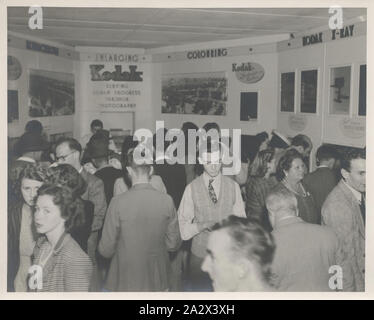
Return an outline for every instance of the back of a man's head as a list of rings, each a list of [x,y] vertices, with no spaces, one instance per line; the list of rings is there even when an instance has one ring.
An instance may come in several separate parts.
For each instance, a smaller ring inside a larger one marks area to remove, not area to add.
[[[336,160],[340,157],[339,156],[335,148],[331,146],[327,145],[322,145],[317,149],[316,156],[317,165],[321,165],[333,160],[335,161]]]
[[[149,175],[151,174],[152,166],[149,164],[143,163],[139,164],[139,163],[135,157],[136,153],[134,152],[134,148],[130,148],[127,153],[125,157],[126,157],[125,161],[126,165],[126,167],[131,168],[138,176],[143,175]],[[142,156],[144,156],[144,153],[142,153]]]
[[[295,147],[302,147],[304,150],[304,152],[309,153],[313,146],[311,139],[307,136],[303,134],[297,134],[292,140],[291,145]]]
[[[43,130],[43,127],[40,121],[36,120],[30,120],[32,121],[28,121],[25,127],[25,132],[29,132],[28,133],[41,135]]]
[[[82,152],[82,148],[80,144],[77,140],[73,138],[64,137],[60,139],[56,142],[56,150],[60,145],[65,144],[68,146],[71,151],[77,151],[80,153]]]
[[[269,212],[269,217],[272,224],[274,226],[278,220],[287,216],[298,216],[298,207],[297,200],[294,194],[288,190],[284,188],[271,192],[267,197],[266,200],[266,206]]]

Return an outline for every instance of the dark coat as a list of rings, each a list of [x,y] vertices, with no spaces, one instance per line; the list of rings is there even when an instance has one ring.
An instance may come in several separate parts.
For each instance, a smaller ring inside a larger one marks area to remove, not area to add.
[[[19,248],[20,244],[20,238],[22,215],[22,210],[24,202],[21,198],[17,201],[15,200],[8,203],[8,236],[7,269],[7,289],[10,293],[15,291],[14,282],[16,276],[19,268],[20,262],[20,252]],[[38,238],[37,237],[37,233],[34,224],[32,230],[34,235],[34,239]]]
[[[327,167],[322,167],[315,170],[315,171],[305,176],[303,181],[305,185],[312,195],[316,204],[318,211],[321,212],[322,206],[328,195],[337,184],[335,173],[331,169]]]

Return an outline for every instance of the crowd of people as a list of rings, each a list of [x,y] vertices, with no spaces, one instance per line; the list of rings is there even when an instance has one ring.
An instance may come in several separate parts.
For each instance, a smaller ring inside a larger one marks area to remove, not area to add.
[[[91,133],[79,141],[72,138],[62,138],[52,145],[46,141],[41,124],[34,120],[27,125],[15,148],[16,158],[11,160],[8,166],[8,291],[24,292],[31,291],[67,292],[72,291],[112,292],[171,291],[365,291],[365,149],[354,148],[343,155],[330,145],[320,145],[316,152],[317,170],[310,171],[310,157],[313,146],[311,139],[301,134],[289,139],[277,131],[260,133],[254,136],[255,143],[240,156],[241,170],[235,175],[222,175],[224,150],[233,150],[220,139],[220,127],[215,123],[206,123],[204,130],[217,129],[218,138],[207,137],[205,143],[194,137],[198,146],[197,163],[169,163],[167,151],[160,160],[152,148],[154,163],[138,163],[135,152],[140,143],[131,136],[126,137],[120,151],[113,149],[110,135],[99,119],[91,123]],[[188,130],[200,130],[194,123],[186,122],[180,130],[188,137]],[[175,148],[176,141],[164,141],[164,151]],[[155,148],[158,135],[156,131],[152,143]],[[186,141],[186,161],[189,152]]]

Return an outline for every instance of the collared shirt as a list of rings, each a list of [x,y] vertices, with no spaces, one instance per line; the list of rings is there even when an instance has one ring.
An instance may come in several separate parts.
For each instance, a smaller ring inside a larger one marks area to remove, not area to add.
[[[82,165],[78,171],[79,174],[81,174],[84,168]]]
[[[36,163],[37,162],[33,159],[29,157],[23,156],[19,158],[16,160],[23,161],[24,161],[32,163]]]
[[[357,199],[358,203],[361,204],[361,199],[362,195],[361,192],[358,191],[353,188],[343,179],[342,180],[345,184],[351,191],[353,194],[355,199]]]
[[[192,196],[191,183],[186,188],[181,201],[179,208],[178,213],[181,235],[183,240],[187,240],[191,238],[200,233],[197,223],[193,222],[195,217],[194,206]],[[233,215],[240,217],[246,217],[243,200],[241,194],[239,185],[235,181],[235,202],[233,208]],[[218,198],[220,193],[221,181],[222,176],[221,173],[216,177],[212,183],[213,188]],[[204,171],[203,176],[204,183],[207,189],[209,185],[209,180],[213,178],[210,178]]]

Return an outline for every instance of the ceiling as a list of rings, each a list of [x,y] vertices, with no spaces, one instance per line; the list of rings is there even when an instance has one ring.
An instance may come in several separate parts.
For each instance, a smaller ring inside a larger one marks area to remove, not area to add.
[[[71,46],[117,47],[138,48],[147,49],[211,41],[226,40],[277,35],[288,33],[299,34],[328,24],[329,15],[328,8],[197,8],[96,8],[43,7],[43,30],[31,30],[28,26],[29,15],[27,7],[8,7],[8,30]],[[344,8],[342,17],[345,21],[354,19],[360,16],[366,17],[366,8]]]

